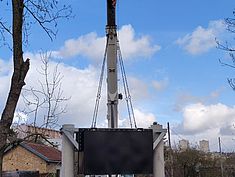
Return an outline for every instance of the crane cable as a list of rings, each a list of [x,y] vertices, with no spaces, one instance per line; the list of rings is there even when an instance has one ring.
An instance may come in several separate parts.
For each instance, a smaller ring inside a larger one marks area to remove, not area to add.
[[[125,71],[124,64],[122,57],[122,53],[121,52],[119,40],[117,38],[117,46],[118,58],[121,72],[123,84],[125,96],[126,103],[127,107],[128,115],[129,119],[130,127],[133,128],[132,121],[132,119],[133,119],[134,125],[136,129],[137,127],[136,121],[135,117],[132,102],[129,89],[126,75]],[[119,27],[120,15],[119,16],[120,10],[120,0],[117,0],[116,6],[117,16],[116,15],[117,21],[117,29],[121,28]],[[119,36],[119,30],[117,30],[117,36]],[[134,117],[132,118],[130,117]]]
[[[117,46],[118,58],[120,65],[121,72],[123,83],[125,96],[126,104],[127,106],[129,119],[131,128],[132,128],[132,120],[133,118],[134,127],[137,128],[136,120],[135,118],[133,106],[131,97],[129,88],[127,78],[126,76],[124,64],[121,51],[118,39],[117,42]]]
[[[125,97],[128,113],[129,120],[131,129],[132,127],[132,119],[133,119],[134,124],[135,128],[137,128],[136,120],[135,117],[132,102],[129,89],[126,75],[125,71],[124,64],[122,57],[122,53],[121,52],[119,40],[117,38],[117,46],[118,58],[121,72],[123,84],[124,89]],[[116,6],[116,10],[118,15],[116,16],[117,20],[117,29],[119,29],[119,24],[120,18],[119,12],[120,14],[120,0],[117,0]],[[119,30],[117,30],[117,36],[119,36]],[[132,116],[133,118],[132,117],[131,119],[131,114]]]
[[[124,64],[120,47],[118,38],[117,41],[117,51],[118,59],[120,67],[122,78],[125,96],[126,103],[127,107],[129,120],[130,124],[130,127],[133,128],[132,121],[133,120],[134,127],[137,128],[136,120],[135,118],[133,106],[131,98],[130,92],[126,75],[125,70]],[[93,117],[92,121],[91,128],[96,128],[97,119],[99,108],[100,101],[101,97],[102,86],[104,75],[106,59],[107,59],[107,52],[109,36],[107,36],[106,46],[105,49],[102,65],[101,70],[98,87],[97,94],[96,98],[94,111],[93,113]]]
[[[102,86],[104,75],[105,65],[107,56],[107,52],[108,44],[109,37],[107,37],[106,45],[104,55],[101,69],[101,73],[100,75],[98,88],[97,93],[95,104],[95,108],[94,109],[92,123],[91,128],[96,128],[97,118],[99,107],[100,100],[101,96]]]

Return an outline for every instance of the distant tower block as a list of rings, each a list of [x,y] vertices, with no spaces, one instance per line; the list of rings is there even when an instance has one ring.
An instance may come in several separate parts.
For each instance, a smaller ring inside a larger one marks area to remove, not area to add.
[[[209,141],[205,140],[201,140],[200,142],[199,140],[199,150],[205,153],[208,153],[209,151]]]
[[[189,149],[189,141],[184,139],[183,139],[179,141],[179,149],[182,151],[187,151],[185,150]]]

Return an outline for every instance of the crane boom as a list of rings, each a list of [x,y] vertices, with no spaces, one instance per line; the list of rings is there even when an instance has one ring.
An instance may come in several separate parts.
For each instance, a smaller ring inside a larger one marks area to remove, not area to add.
[[[116,0],[107,0],[107,23],[106,30],[107,40],[107,70],[107,114],[108,124],[109,128],[118,128],[118,94],[117,73],[117,30],[115,17],[116,15]]]

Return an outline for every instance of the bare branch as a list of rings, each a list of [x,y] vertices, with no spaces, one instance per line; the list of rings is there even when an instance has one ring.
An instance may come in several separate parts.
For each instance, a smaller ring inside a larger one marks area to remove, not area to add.
[[[230,57],[232,62],[230,63],[232,64],[225,62],[221,61],[221,59],[219,59],[220,64],[222,64],[222,66],[230,67],[231,68],[235,69],[235,55],[234,57],[235,48],[231,47],[231,45],[227,43],[229,42],[227,41],[224,43],[223,44],[216,39],[217,47],[219,49],[224,51],[228,53]],[[225,19],[225,23],[227,26],[227,30],[232,33],[235,33],[235,19],[233,18],[227,18]],[[235,91],[235,78],[228,78],[227,80],[231,88]],[[235,10],[233,13],[234,17],[235,15]]]
[[[10,29],[6,27],[4,23],[3,24],[2,19],[0,19],[0,28],[4,29],[4,30],[10,34],[12,36],[13,35]]]
[[[235,50],[233,47],[232,49],[226,40],[225,44],[220,43],[217,39],[215,39],[217,44],[217,47],[218,49],[230,52],[234,52]]]
[[[38,23],[43,29],[47,34],[52,41],[53,39],[52,35],[55,36],[56,36],[56,33],[51,30],[51,29],[44,26],[43,23],[45,23],[38,18],[37,17],[26,5],[25,8],[25,9],[29,10],[28,11]]]
[[[33,114],[34,116],[34,122],[36,122],[39,110],[40,110],[41,113],[44,112],[43,119],[44,117],[44,122],[42,126],[46,128],[53,127],[58,124],[57,123],[60,116],[60,115],[66,113],[66,111],[67,105],[61,105],[63,104],[70,99],[63,96],[62,83],[62,79],[63,77],[59,71],[59,64],[55,64],[57,65],[52,68],[50,66],[50,54],[46,53],[41,53],[40,55],[42,64],[39,71],[38,72],[42,75],[43,79],[38,81],[40,88],[38,89],[32,88],[24,89],[24,92],[31,96],[26,97],[24,93],[23,96],[26,108],[28,109],[27,114]]]
[[[219,59],[219,61],[222,65],[223,66],[227,66],[233,68],[235,68],[235,66],[221,61],[221,59]]]
[[[235,91],[235,78],[228,78],[227,80],[231,88]]]
[[[70,18],[72,13],[72,9],[71,6],[67,6],[65,5],[61,8],[59,10],[58,5],[58,1],[54,0],[50,1],[46,1],[42,0],[42,1],[31,0],[27,0],[26,2],[25,0],[25,8],[27,11],[32,17],[42,28],[52,41],[54,37],[55,37],[58,31],[56,30],[57,24],[57,20],[63,18]],[[49,27],[52,23],[54,24],[54,28]]]

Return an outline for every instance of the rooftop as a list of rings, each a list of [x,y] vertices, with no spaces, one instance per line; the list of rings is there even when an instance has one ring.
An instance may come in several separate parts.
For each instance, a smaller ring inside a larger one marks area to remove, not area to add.
[[[61,162],[61,151],[57,150],[57,149],[46,145],[33,143],[25,142],[21,143],[20,146],[21,146],[37,156],[48,162]]]

